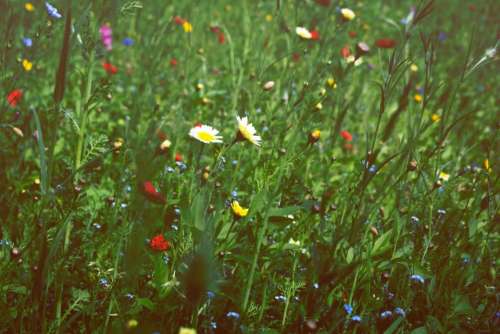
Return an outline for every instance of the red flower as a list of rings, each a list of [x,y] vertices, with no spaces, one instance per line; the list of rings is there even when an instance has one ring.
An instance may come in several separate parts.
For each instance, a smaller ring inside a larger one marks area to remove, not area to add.
[[[326,7],[330,5],[331,1],[332,0],[316,0],[317,5],[318,4]]]
[[[16,107],[16,106],[20,101],[23,95],[23,94],[22,90],[18,89],[14,89],[7,97],[7,100],[10,106],[12,107]]]
[[[351,31],[348,33],[349,37],[354,38],[357,36],[357,32],[355,31]]]
[[[350,56],[351,54],[349,47],[349,45],[348,47],[347,45],[342,48],[340,53],[343,58],[346,58]]]
[[[394,39],[386,38],[381,38],[383,39],[378,39],[375,43],[377,47],[382,48],[387,48],[387,49],[395,47],[397,43]]]
[[[155,236],[150,240],[150,246],[152,250],[157,251],[167,251],[170,247],[170,243],[166,240],[162,234],[159,234]]]
[[[223,32],[220,32],[218,35],[218,40],[219,44],[224,44],[225,42],[225,36]]]
[[[317,30],[313,30],[309,32],[311,33],[311,39],[314,40],[319,40],[320,38],[319,32]]]
[[[300,61],[301,56],[300,53],[296,52],[294,52],[292,56],[292,60],[296,63]]]
[[[117,73],[118,70],[117,67],[108,62],[103,62],[103,64],[102,64],[104,69],[107,73],[112,75]]]
[[[186,21],[186,20],[179,16],[175,16],[174,19],[174,23],[178,25],[183,25]]]
[[[182,155],[180,153],[176,153],[175,156],[175,161],[179,162],[183,161]]]
[[[151,181],[144,181],[141,186],[141,191],[146,198],[152,202],[159,204],[165,204],[166,200],[164,196],[159,192],[158,192],[154,186]]]
[[[176,58],[172,58],[170,61],[170,65],[173,67],[176,67],[178,63],[177,59]]]
[[[216,33],[216,34],[220,32],[220,28],[217,26],[211,26],[210,28],[211,32]]]
[[[352,141],[352,137],[353,138],[351,134],[346,130],[342,130],[340,133],[340,134],[345,140],[349,142]]]

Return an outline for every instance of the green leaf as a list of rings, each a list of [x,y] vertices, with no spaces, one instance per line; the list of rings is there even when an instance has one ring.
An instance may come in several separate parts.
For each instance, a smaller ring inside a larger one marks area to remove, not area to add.
[[[354,250],[351,246],[348,251],[346,256],[346,260],[347,264],[353,263],[352,262],[352,261],[354,257]]]
[[[391,248],[391,244],[390,242],[392,235],[392,230],[389,230],[380,236],[375,242],[371,252],[371,256],[375,257],[380,255],[382,254]]]
[[[427,330],[426,330],[425,326],[424,326],[417,328],[413,330],[410,334],[427,334]]]
[[[395,332],[398,328],[401,323],[404,319],[405,318],[399,317],[393,322],[389,328],[388,327],[384,333],[385,334],[391,334]]]
[[[153,302],[148,298],[137,298],[136,301],[137,305],[144,307],[150,310],[154,310],[155,306]]]

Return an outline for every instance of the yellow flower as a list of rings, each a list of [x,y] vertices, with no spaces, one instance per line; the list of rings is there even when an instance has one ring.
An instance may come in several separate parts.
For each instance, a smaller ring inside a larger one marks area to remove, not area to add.
[[[35,10],[33,9],[35,9],[33,4],[29,2],[25,3],[24,7],[27,11],[31,12]]]
[[[22,63],[23,67],[24,67],[25,71],[30,71],[32,69],[33,63],[26,59],[24,59]]]
[[[200,126],[196,126],[190,130],[189,135],[194,138],[202,142],[207,144],[214,143],[222,143],[222,136],[218,135],[219,131],[207,125],[198,125]]]
[[[439,122],[440,120],[441,119],[439,115],[434,113],[434,114],[431,115],[431,120],[434,122]]]
[[[347,8],[342,8],[340,11],[341,14],[343,19],[347,21],[349,21],[353,20],[356,16],[354,12],[351,9]]]
[[[138,325],[138,321],[134,319],[130,319],[127,323],[126,325],[128,329],[136,328]]]
[[[318,111],[322,110],[323,107],[321,102],[319,102],[315,105],[315,109]]]
[[[439,179],[442,181],[448,181],[450,176],[448,176],[450,175],[444,172],[442,170],[439,174]]]
[[[485,159],[483,162],[484,167],[485,169],[488,173],[492,171],[492,169],[489,162],[489,159]]]
[[[303,27],[296,27],[296,34],[300,37],[304,39],[311,39],[312,37],[312,36],[311,32],[307,29]]]
[[[320,138],[321,134],[320,130],[317,129],[313,131],[309,134],[309,143],[312,144],[316,143]]]
[[[327,79],[327,85],[334,89],[337,88],[337,85],[334,79],[334,78],[331,77]]]
[[[267,22],[271,22],[273,20],[273,16],[271,14],[267,14],[265,17],[265,19]]]
[[[241,118],[237,115],[238,129],[239,129],[238,136],[240,139],[244,139],[247,140],[253,144],[257,146],[260,146],[261,138],[260,136],[256,135],[256,130],[253,125],[248,122],[248,118],[246,117]]]
[[[196,330],[191,328],[189,328],[181,327],[179,330],[179,334],[197,334]]]
[[[422,95],[419,94],[415,94],[414,98],[415,102],[419,103],[422,102],[423,98]]]
[[[248,208],[244,208],[240,206],[239,202],[235,200],[235,201],[232,202],[231,207],[235,216],[239,218],[247,216],[249,210]]]
[[[416,64],[412,64],[410,67],[410,70],[413,72],[417,72],[418,70],[418,66]]]
[[[191,23],[190,22],[186,20],[182,25],[183,28],[186,33],[188,33],[192,32],[193,28]]]
[[[113,145],[114,149],[118,149],[117,150],[121,148],[122,147],[124,142],[123,138],[117,138],[113,143]]]

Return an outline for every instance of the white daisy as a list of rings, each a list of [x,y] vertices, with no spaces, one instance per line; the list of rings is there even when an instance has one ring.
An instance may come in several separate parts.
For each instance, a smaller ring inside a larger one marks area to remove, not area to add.
[[[304,39],[311,39],[312,37],[312,36],[311,32],[307,29],[303,27],[296,27],[296,31],[295,29],[297,35]]]
[[[212,127],[207,125],[198,125],[200,126],[196,126],[190,130],[189,135],[194,138],[204,143],[210,144],[211,143],[222,143],[222,136],[218,135],[219,131]]]
[[[239,129],[238,136],[242,139],[247,140],[253,144],[257,145],[255,146],[260,146],[261,137],[257,135],[256,134],[256,130],[253,125],[249,123],[247,117],[239,118],[241,117],[237,116],[238,127]]]

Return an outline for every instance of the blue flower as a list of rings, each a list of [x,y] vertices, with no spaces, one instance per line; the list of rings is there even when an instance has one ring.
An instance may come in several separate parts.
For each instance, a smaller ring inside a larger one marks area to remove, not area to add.
[[[132,46],[134,43],[133,39],[129,37],[125,37],[127,38],[124,38],[122,42],[124,44],[122,45],[128,46]]]
[[[353,322],[360,323],[361,321],[361,317],[358,315],[354,315],[351,319]]]
[[[207,296],[209,299],[213,299],[215,297],[215,293],[211,291],[207,291]]]
[[[369,172],[373,174],[376,173],[377,169],[376,165],[371,165],[368,170]]]
[[[52,17],[58,19],[62,18],[62,15],[57,11],[59,10],[47,2],[45,3],[48,14]]]
[[[30,47],[32,47],[33,43],[31,38],[27,37],[24,37],[23,39],[22,37],[22,41],[25,46],[29,48]]]
[[[236,312],[232,311],[231,311],[227,313],[226,316],[226,317],[235,319],[239,319],[240,318],[240,314]]]
[[[385,311],[380,314],[380,318],[385,319],[391,318],[392,316],[392,312],[388,310],[386,311]]]
[[[233,190],[231,193],[231,197],[234,199],[237,199],[238,198],[238,194],[236,190]]]
[[[352,313],[353,309],[353,307],[349,304],[344,304],[343,307],[344,311],[349,315]]]
[[[414,282],[424,284],[425,281],[423,277],[419,275],[418,275],[415,274],[410,276],[410,280]]]
[[[217,323],[214,321],[213,320],[210,324],[210,328],[212,329],[216,329],[217,327]]]
[[[401,308],[397,307],[394,309],[394,313],[402,317],[405,317],[406,315],[405,311]]]
[[[106,278],[103,278],[99,279],[99,283],[102,287],[106,287],[105,288],[109,286],[109,283],[107,279]]]
[[[447,39],[447,35],[446,32],[440,31],[442,32],[439,32],[438,36],[438,40],[441,42],[445,41]]]

